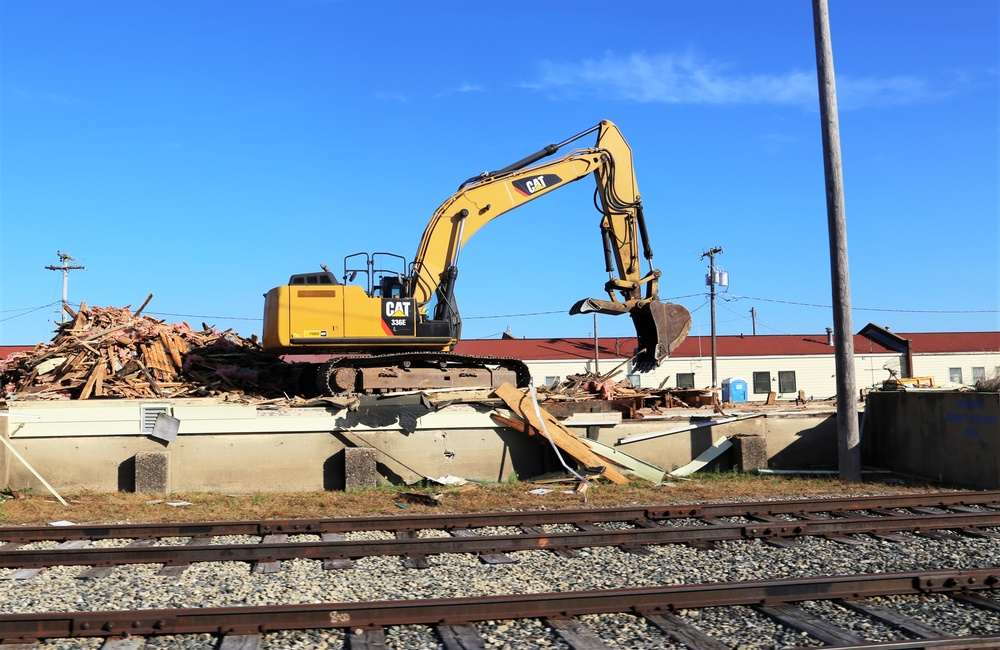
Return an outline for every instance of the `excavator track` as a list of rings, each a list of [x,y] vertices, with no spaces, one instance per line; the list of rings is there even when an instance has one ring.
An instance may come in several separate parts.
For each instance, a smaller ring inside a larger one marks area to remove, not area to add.
[[[502,357],[481,357],[442,352],[412,352],[363,356],[340,357],[320,364],[316,373],[316,388],[325,396],[339,396],[349,394],[380,394],[410,390],[464,388],[495,388],[504,383],[510,383],[520,388],[527,386],[530,380],[530,371],[524,362],[518,359]]]

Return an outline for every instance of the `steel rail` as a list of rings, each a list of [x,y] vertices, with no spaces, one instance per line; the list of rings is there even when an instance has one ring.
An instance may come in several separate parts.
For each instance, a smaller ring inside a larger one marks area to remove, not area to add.
[[[25,642],[39,639],[126,635],[149,635],[209,633],[218,634],[255,634],[281,630],[346,628],[375,629],[394,625],[471,623],[475,621],[532,618],[562,618],[587,614],[614,613],[651,614],[703,607],[746,605],[771,605],[810,600],[848,599],[895,595],[943,594],[993,589],[1000,583],[1000,566],[982,569],[913,571],[889,574],[864,574],[673,586],[664,586],[591,591],[524,594],[458,598],[241,607],[13,614],[0,614],[0,643]]]
[[[962,637],[951,636],[900,641],[874,641],[870,643],[841,645],[805,646],[792,647],[785,650],[817,650],[817,646],[823,650],[972,650],[980,649],[994,650],[1000,646],[1000,634],[987,634]]]
[[[973,506],[1000,508],[1000,491],[965,491],[881,496],[679,505],[655,505],[628,507],[474,513],[352,517],[316,519],[122,524],[87,524],[57,527],[47,526],[0,526],[0,543],[22,543],[48,540],[149,539],[153,538],[312,533],[316,534],[364,531],[412,531],[426,529],[463,529],[493,526],[534,526],[547,524],[625,521],[772,515],[794,515],[800,513],[837,512],[890,508]]]
[[[624,529],[595,529],[561,532],[527,532],[520,534],[353,540],[235,544],[201,544],[191,545],[60,548],[0,550],[0,567],[15,568],[86,565],[105,566],[140,563],[181,564],[212,561],[270,562],[297,558],[327,560],[382,556],[414,557],[453,553],[493,554],[536,550],[560,551],[579,548],[615,546],[630,547],[695,542],[699,543],[751,539],[787,539],[796,537],[867,533],[882,534],[907,531],[962,530],[985,535],[983,527],[1000,527],[1000,511],[978,513],[913,514],[878,517],[866,516],[788,522],[738,523],[691,526],[652,526]]]

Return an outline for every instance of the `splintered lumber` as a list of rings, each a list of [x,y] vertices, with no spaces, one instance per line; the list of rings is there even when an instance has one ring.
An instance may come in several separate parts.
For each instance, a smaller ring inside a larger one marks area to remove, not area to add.
[[[638,477],[654,483],[658,483],[663,480],[665,473],[663,469],[634,457],[612,447],[593,440],[577,437],[581,442],[591,449],[605,464],[610,463]],[[543,436],[540,432],[526,422],[494,413],[490,416],[498,423],[531,436]],[[533,478],[533,482],[544,482]]]
[[[39,344],[31,351],[16,354],[7,359],[0,359],[0,394],[18,399],[165,398],[183,396],[231,396],[269,398],[287,397],[283,389],[295,384],[296,366],[264,352],[256,340],[246,340],[229,331],[219,331],[208,327],[198,332],[185,323],[172,325],[150,317],[132,313],[129,307],[89,307],[82,303],[79,310],[71,313],[72,321],[60,324],[53,341]],[[147,297],[140,310],[150,301]]]
[[[516,414],[532,427],[548,436],[555,445],[585,467],[594,467],[605,465],[601,475],[614,483],[623,484],[630,482],[628,478],[612,467],[607,466],[607,462],[596,454],[578,437],[561,424],[554,416],[538,406],[537,409],[542,419],[536,414],[536,406],[531,397],[507,382],[496,389],[495,394]]]

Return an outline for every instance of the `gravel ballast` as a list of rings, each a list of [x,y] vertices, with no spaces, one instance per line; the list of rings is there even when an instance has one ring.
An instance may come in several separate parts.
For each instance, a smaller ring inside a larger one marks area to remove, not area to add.
[[[4,580],[12,569],[0,569],[0,613],[11,613],[332,603],[588,590],[850,574],[1000,566],[1000,540],[981,538],[939,540],[905,533],[903,544],[867,538],[862,546],[843,545],[819,538],[801,538],[795,548],[775,548],[758,540],[720,543],[714,550],[702,551],[683,545],[652,547],[652,555],[631,554],[615,548],[584,548],[576,558],[564,558],[548,552],[524,551],[509,553],[518,563],[487,565],[472,555],[455,554],[429,557],[430,569],[406,569],[399,558],[373,557],[357,559],[350,569],[324,571],[319,560],[286,560],[278,573],[252,573],[248,564],[211,562],[192,565],[179,578],[156,575],[161,565],[118,566],[108,577],[89,580],[76,579],[82,567],[53,567],[29,580]],[[783,627],[748,607],[682,610],[682,619],[733,648],[777,648],[796,645],[821,645],[817,640]],[[1000,634],[998,616],[936,595],[928,598],[891,598],[880,602],[951,635]],[[679,648],[655,626],[636,616],[601,614],[578,618],[610,647],[633,650]],[[545,621],[487,621],[476,625],[488,648],[569,648]],[[804,603],[802,607],[872,642],[903,637],[888,627],[833,603]],[[320,630],[274,633],[263,636],[262,648],[339,648],[351,630]],[[387,647],[406,649],[442,648],[433,629],[426,626],[403,626],[386,630]],[[211,648],[217,642],[207,635],[149,638],[144,648]],[[100,639],[52,640],[42,647],[73,648],[101,647]],[[350,539],[386,539],[387,532],[348,533]],[[257,543],[257,537],[218,537],[215,543]],[[316,536],[292,535],[288,541],[309,541]],[[94,545],[121,546],[121,540],[107,540]],[[507,533],[507,529],[482,530],[483,534]],[[181,538],[160,543],[181,544],[188,540]],[[422,535],[441,535],[441,531],[422,531]]]

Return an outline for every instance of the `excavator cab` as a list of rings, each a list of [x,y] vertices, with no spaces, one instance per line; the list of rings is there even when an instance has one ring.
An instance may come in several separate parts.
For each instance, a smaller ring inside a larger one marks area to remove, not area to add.
[[[379,282],[379,292],[382,298],[400,299],[403,295],[403,281],[400,275],[384,275]]]

